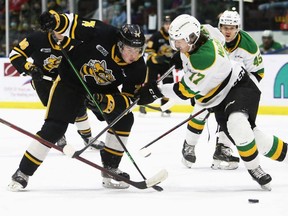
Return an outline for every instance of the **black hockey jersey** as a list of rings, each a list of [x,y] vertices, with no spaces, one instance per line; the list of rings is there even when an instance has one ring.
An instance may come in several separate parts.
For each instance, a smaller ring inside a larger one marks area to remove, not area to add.
[[[50,77],[54,80],[58,76],[58,72],[57,70],[63,58],[63,55],[59,47],[53,39],[51,33],[44,32],[40,31],[35,31],[22,40],[18,45],[14,47],[9,56],[10,61],[20,74],[24,73],[28,73],[31,64],[35,65],[40,68],[41,68],[44,74],[45,75]],[[81,43],[81,41],[71,40],[71,38],[64,37],[63,42],[62,40],[63,48],[67,51],[77,45]]]
[[[142,56],[136,61],[130,64],[125,63],[121,56],[119,49],[117,45],[118,39],[118,28],[113,27],[98,20],[88,20],[80,17],[76,14],[61,14],[60,24],[55,30],[63,35],[83,41],[83,43],[79,46],[75,47],[72,52],[69,52],[69,56],[72,63],[76,70],[71,70],[71,65],[67,62],[61,66],[60,74],[61,78],[64,82],[68,81],[78,85],[82,85],[75,73],[79,73],[81,77],[85,82],[91,92],[110,94],[119,92],[119,87],[121,87],[120,91],[128,96],[133,96],[135,91],[138,86],[144,83],[146,76],[146,65],[143,57]]]

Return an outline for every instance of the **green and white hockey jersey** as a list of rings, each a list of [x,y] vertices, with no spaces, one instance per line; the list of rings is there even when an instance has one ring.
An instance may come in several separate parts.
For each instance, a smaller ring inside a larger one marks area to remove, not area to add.
[[[182,62],[184,74],[180,82],[173,84],[164,84],[162,87],[162,92],[166,97],[174,99],[180,98],[184,100],[195,97],[196,103],[203,107],[210,108],[218,105],[226,96],[238,80],[241,79],[244,73],[243,64],[239,62],[231,61],[227,53],[219,40],[209,39],[197,49],[190,53],[180,53],[180,55]]]
[[[259,49],[256,43],[250,35],[246,32],[242,30],[240,30],[238,34],[234,40],[228,44],[225,45],[225,49],[226,49],[229,55],[230,59],[234,60],[238,62],[242,62],[251,79],[257,84],[259,83],[264,76],[264,66],[262,57]]]

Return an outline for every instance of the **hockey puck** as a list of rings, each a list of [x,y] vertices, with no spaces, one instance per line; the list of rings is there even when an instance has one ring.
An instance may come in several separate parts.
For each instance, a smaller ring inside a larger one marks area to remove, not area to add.
[[[257,199],[248,199],[248,202],[251,203],[259,203],[259,200]]]

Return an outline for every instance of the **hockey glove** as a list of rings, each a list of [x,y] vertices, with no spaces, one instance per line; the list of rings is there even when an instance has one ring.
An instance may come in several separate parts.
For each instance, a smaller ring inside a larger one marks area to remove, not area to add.
[[[99,112],[99,107],[102,111],[103,112],[108,114],[110,113],[114,110],[115,104],[114,99],[112,95],[108,95],[95,93],[94,92],[93,97],[95,101],[94,103],[93,99],[88,95],[85,103],[86,105],[86,107],[95,112]],[[96,106],[95,102],[97,103],[97,105]]]
[[[56,28],[57,24],[56,16],[53,14],[49,12],[46,11],[44,12],[40,15],[40,19],[39,22],[42,30],[45,31],[54,30]],[[59,15],[58,16],[59,18]]]
[[[175,69],[183,69],[182,61],[180,56],[180,52],[179,51],[175,53],[172,57],[170,61],[170,66],[175,65]]]
[[[142,87],[135,93],[136,98],[140,98],[137,104],[139,105],[143,105],[152,103],[153,102],[157,99],[163,97],[163,95],[160,91],[157,85],[156,81],[152,81],[154,82],[147,83]]]
[[[170,60],[170,58],[169,58],[164,55],[162,56],[156,56],[155,59],[158,63],[159,64],[169,64]]]
[[[43,74],[44,76],[42,69],[39,68],[39,67],[32,65],[34,66],[31,66],[27,73],[27,74],[31,76],[33,81],[42,81],[43,79]]]

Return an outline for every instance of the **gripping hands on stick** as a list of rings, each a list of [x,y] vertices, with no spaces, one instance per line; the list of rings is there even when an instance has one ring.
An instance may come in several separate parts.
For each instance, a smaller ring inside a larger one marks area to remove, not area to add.
[[[93,97],[92,99],[90,95],[89,94],[86,98],[85,104],[87,108],[88,108],[93,111],[99,112],[98,107],[96,106],[94,101],[95,100],[100,107],[101,109],[102,110],[107,107],[108,99],[108,97],[106,95],[97,93],[95,93],[92,95]],[[94,100],[93,99],[94,97]]]
[[[152,81],[154,82],[147,83],[138,90],[135,94],[136,98],[140,98],[137,104],[139,105],[143,105],[148,104],[153,102],[157,99],[163,97],[163,95],[160,91],[160,90],[157,85],[157,83],[156,81]]]

